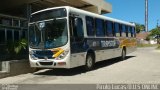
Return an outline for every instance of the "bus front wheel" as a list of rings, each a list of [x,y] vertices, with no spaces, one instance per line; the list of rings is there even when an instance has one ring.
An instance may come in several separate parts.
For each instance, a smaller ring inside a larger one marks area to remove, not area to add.
[[[86,58],[85,69],[86,70],[88,71],[93,69],[94,63],[94,59],[92,54],[88,54]]]

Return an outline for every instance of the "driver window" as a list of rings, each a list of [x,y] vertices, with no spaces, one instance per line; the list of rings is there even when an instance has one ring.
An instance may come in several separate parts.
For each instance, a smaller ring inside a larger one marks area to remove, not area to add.
[[[76,37],[83,37],[83,23],[81,18],[75,18],[74,21],[75,21],[74,26],[74,30],[73,30],[75,38]]]
[[[71,22],[70,20],[71,24],[71,26],[69,26],[73,28],[70,28],[71,30],[70,29],[71,35],[74,39],[74,41],[82,41],[84,36],[83,27],[83,22],[81,18],[75,17],[70,17]]]

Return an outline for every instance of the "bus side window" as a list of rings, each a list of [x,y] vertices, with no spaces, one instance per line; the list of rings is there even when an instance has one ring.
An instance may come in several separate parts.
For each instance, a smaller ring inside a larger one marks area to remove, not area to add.
[[[92,17],[86,16],[86,22],[87,34],[89,36],[94,36],[95,34],[94,23],[94,19]]]
[[[120,36],[119,24],[117,23],[115,23],[114,26],[115,36]]]
[[[122,37],[126,37],[126,32],[125,25],[122,25]]]
[[[107,29],[106,27],[107,32],[106,30],[107,36],[112,37],[113,35],[113,25],[112,27],[113,23],[109,21],[106,22],[106,25]]]
[[[83,27],[83,22],[81,18],[75,17],[70,17],[70,21],[71,19],[70,24],[71,22],[70,28],[70,32],[71,36],[70,34],[71,38],[71,41],[81,41],[83,40],[83,34],[84,36]],[[73,39],[74,39],[75,40],[73,40]]]
[[[132,27],[130,25],[128,28],[128,37],[132,37],[131,36]]]
[[[78,38],[82,38],[84,34],[83,29],[83,22],[81,18],[75,18],[74,21],[74,28],[73,33],[74,31],[74,36]]]
[[[131,32],[132,37],[135,37],[135,29],[136,28],[132,27],[132,34]]]
[[[125,29],[126,37],[128,37],[128,26],[125,26]]]
[[[133,32],[135,38],[136,36],[136,32],[135,27],[133,27]]]
[[[113,23],[112,21],[112,32],[113,36],[116,36],[115,25],[114,21]]]
[[[132,38],[133,36],[133,27],[130,28],[131,36]]]
[[[120,38],[122,35],[122,26],[123,25],[119,24],[119,28]]]
[[[104,21],[100,19],[99,19],[94,20],[97,22],[95,22],[96,26],[96,36],[105,36],[105,31],[103,25],[103,23]]]

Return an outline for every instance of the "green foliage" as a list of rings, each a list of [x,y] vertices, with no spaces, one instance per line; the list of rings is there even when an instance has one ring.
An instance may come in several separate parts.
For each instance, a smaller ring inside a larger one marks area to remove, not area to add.
[[[157,41],[159,45],[160,43],[160,28],[155,28],[150,31],[151,32],[148,36],[148,37],[153,38],[153,37],[157,37]]]
[[[27,49],[27,44],[28,46],[27,41],[26,39],[21,39],[18,41],[14,41],[16,42],[9,41],[7,44],[7,49],[8,53],[12,55],[19,54],[20,54],[20,52]]]
[[[14,50],[16,54],[19,54],[22,50],[22,49],[26,50],[27,44],[27,40],[26,39],[22,39],[18,41],[17,40]]]
[[[149,35],[148,35],[145,40],[149,41],[152,37]]]
[[[160,51],[160,45],[158,45],[157,49],[159,49]]]
[[[156,44],[152,44],[154,45],[150,44],[138,44],[137,47],[153,47],[158,45]]]
[[[155,36],[160,35],[160,29],[158,28],[154,28],[156,29],[152,29],[151,32],[150,36]]]
[[[157,41],[158,44],[160,44],[160,38],[158,38]]]
[[[136,22],[136,33],[140,33],[140,32],[144,31],[145,27],[143,24],[137,24]]]

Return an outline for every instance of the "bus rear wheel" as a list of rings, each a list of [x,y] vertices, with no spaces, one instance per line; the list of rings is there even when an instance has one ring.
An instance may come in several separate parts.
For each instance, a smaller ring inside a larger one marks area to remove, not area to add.
[[[126,51],[123,47],[121,55],[121,60],[125,60],[126,58]]]
[[[93,69],[94,63],[94,59],[92,54],[88,54],[86,58],[85,69],[86,70],[88,71]]]

